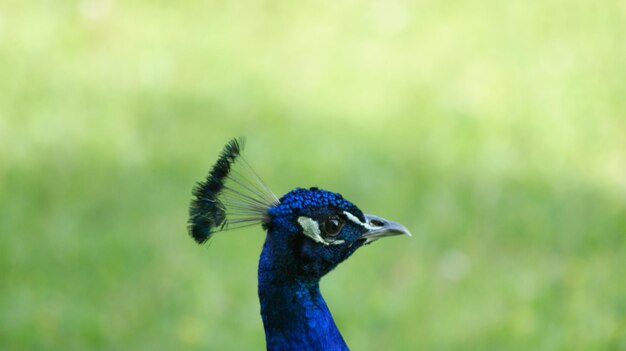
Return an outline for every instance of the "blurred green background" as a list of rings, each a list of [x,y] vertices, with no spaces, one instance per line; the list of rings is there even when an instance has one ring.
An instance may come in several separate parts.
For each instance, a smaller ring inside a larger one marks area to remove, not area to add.
[[[322,291],[348,344],[356,350],[626,350],[626,3],[622,1],[382,1],[138,1],[86,0],[82,1],[6,1],[0,4],[0,344],[2,350],[249,350],[265,348],[256,292],[256,266],[264,236],[260,228],[220,234],[206,247],[198,247],[186,234],[187,208],[193,183],[201,179],[231,136],[247,135],[247,157],[278,196],[297,186],[318,186],[340,192],[363,210],[405,223],[415,237],[386,239],[361,250],[322,281]]]

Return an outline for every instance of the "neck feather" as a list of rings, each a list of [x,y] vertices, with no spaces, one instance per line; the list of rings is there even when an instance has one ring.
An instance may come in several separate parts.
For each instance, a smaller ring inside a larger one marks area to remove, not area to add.
[[[261,255],[258,274],[259,280],[258,292],[266,337],[267,350],[349,350],[346,345],[319,290],[319,279],[307,279],[299,277],[290,267],[295,266],[277,258],[268,236]]]

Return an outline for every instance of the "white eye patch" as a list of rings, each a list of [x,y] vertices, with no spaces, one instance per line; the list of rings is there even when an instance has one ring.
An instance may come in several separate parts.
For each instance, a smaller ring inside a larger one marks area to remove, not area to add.
[[[324,245],[337,245],[345,243],[343,240],[328,240],[322,237],[321,232],[319,227],[319,223],[311,218],[303,216],[298,217],[298,222],[303,230],[303,234],[315,241]]]
[[[352,214],[346,211],[342,212],[345,214],[348,219],[356,224],[360,225],[369,230],[372,230],[380,228],[380,226],[375,226],[371,224],[366,222],[366,223],[360,221],[359,218]]]

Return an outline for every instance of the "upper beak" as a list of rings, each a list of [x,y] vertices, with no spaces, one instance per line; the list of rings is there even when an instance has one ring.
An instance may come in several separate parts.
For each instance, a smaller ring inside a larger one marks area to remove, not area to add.
[[[412,236],[410,232],[407,228],[400,224],[392,221],[387,220],[377,216],[365,214],[365,218],[366,222],[365,225],[368,231],[360,237],[366,240],[365,244],[370,243],[380,238],[405,234],[405,235]]]

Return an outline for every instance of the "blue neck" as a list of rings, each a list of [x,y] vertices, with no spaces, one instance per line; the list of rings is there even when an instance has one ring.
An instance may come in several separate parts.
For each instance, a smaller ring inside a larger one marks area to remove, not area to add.
[[[300,278],[293,265],[288,257],[281,257],[274,254],[281,250],[273,246],[269,234],[260,259],[258,272],[259,280],[258,292],[266,337],[267,350],[349,350],[335,324],[331,314],[319,290],[319,279]]]

